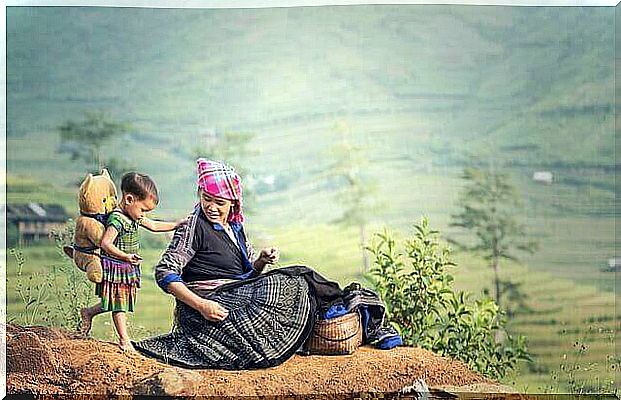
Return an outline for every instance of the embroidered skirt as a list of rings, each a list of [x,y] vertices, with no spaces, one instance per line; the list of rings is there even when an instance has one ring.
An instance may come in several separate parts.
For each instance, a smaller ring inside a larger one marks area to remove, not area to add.
[[[208,321],[197,311],[177,300],[177,325],[173,332],[143,340],[133,344],[139,352],[167,363],[188,368],[209,368],[235,370],[272,367],[283,362],[292,356],[310,334],[313,325],[315,304],[310,294],[310,289],[303,276],[289,276],[275,272],[269,275],[262,275],[256,279],[223,285],[203,297],[219,303],[230,312],[225,320],[218,322]]]
[[[128,312],[133,312],[136,301],[137,290],[140,286],[140,267],[126,262],[119,261],[105,257],[101,258],[103,273],[103,278],[102,282],[97,284],[95,293],[101,300],[102,310],[115,312],[119,311]]]

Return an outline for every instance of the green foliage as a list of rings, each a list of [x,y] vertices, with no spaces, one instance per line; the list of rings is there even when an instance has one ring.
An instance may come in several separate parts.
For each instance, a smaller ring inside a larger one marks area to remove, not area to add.
[[[18,228],[16,224],[11,222],[7,222],[6,227],[7,228],[6,235],[6,243],[9,248],[17,246],[19,241],[19,232]]]
[[[370,278],[387,307],[387,318],[401,333],[406,344],[418,346],[462,361],[474,370],[493,378],[501,378],[516,367],[518,360],[529,359],[524,337],[513,337],[507,334],[505,327],[506,321],[494,300],[487,298],[471,300],[471,294],[453,289],[453,277],[446,268],[456,265],[450,260],[450,249],[439,241],[439,232],[430,228],[427,218],[423,218],[420,224],[415,225],[416,235],[404,243],[404,254],[398,251],[396,241],[386,232],[375,235],[376,241],[369,249],[374,256],[374,265],[370,272]]]
[[[494,170],[486,170],[469,167],[464,169],[462,177],[466,182],[466,186],[460,196],[459,202],[461,209],[459,213],[452,215],[453,221],[450,225],[472,231],[476,238],[475,245],[460,244],[464,249],[481,253],[486,260],[493,262],[502,259],[517,260],[516,250],[532,253],[536,248],[536,243],[532,241],[526,241],[522,238],[526,237],[525,227],[517,222],[515,215],[520,204],[515,187],[511,183],[508,175]]]
[[[363,226],[367,223],[373,207],[373,181],[363,175],[368,163],[368,157],[364,148],[355,144],[350,127],[345,121],[338,121],[334,128],[339,136],[339,141],[330,151],[333,161],[329,171],[330,178],[337,181],[340,187],[335,196],[336,202],[343,208],[343,214],[335,222],[348,226]]]
[[[221,134],[210,137],[204,145],[195,147],[193,153],[194,159],[201,157],[209,159],[224,161],[228,163],[235,164],[238,168],[242,168],[236,165],[241,164],[244,158],[253,153],[249,147],[254,136],[252,133],[244,132],[225,131]]]
[[[35,321],[42,322],[49,326],[57,326],[69,329],[74,329],[80,324],[80,309],[88,305],[91,295],[92,289],[83,272],[79,271],[72,261],[63,255],[62,247],[72,241],[74,225],[70,221],[64,229],[53,233],[56,243],[56,251],[62,261],[57,264],[50,265],[26,276],[23,272],[26,259],[20,250],[13,248],[8,251],[15,259],[17,267],[17,274],[15,278],[15,291],[25,307],[23,311],[11,321],[24,325],[33,325]]]
[[[52,265],[50,274],[55,283],[54,288],[55,301],[54,306],[50,313],[47,317],[46,321],[52,325],[57,325],[69,329],[74,329],[78,327],[81,321],[80,312],[81,309],[90,305],[93,290],[91,283],[87,280],[86,275],[75,266],[73,261],[65,256],[63,250],[63,246],[70,245],[73,237],[75,227],[74,222],[70,220],[64,229],[52,232],[56,245],[56,250],[62,261],[58,264]]]
[[[451,216],[452,220],[451,225],[471,232],[475,237],[474,244],[454,242],[464,250],[481,254],[494,270],[494,281],[496,301],[500,305],[503,290],[514,297],[520,298],[519,287],[509,282],[509,286],[502,287],[503,282],[499,275],[500,263],[501,259],[518,261],[516,251],[533,253],[537,246],[537,242],[525,240],[526,234],[525,227],[517,221],[515,214],[520,204],[515,187],[511,183],[508,175],[495,170],[466,167],[461,177],[467,182],[459,198],[460,212]]]
[[[550,383],[541,388],[544,393],[557,393],[566,391],[573,394],[602,394],[604,393],[613,394],[618,397],[621,393],[621,391],[614,380],[607,380],[594,374],[591,379],[586,379],[578,375],[585,372],[594,372],[598,370],[598,363],[589,361],[586,357],[589,352],[589,343],[591,335],[604,332],[608,334],[608,340],[613,344],[615,340],[615,330],[605,330],[600,327],[597,328],[591,325],[580,338],[573,343],[571,351],[566,352],[562,355],[558,370],[555,370],[550,373]],[[621,356],[608,354],[604,363],[606,372],[617,372],[621,367]],[[562,336],[566,335],[567,331],[563,329]]]
[[[127,124],[111,120],[103,112],[86,112],[83,120],[78,122],[71,120],[66,121],[57,128],[61,139],[61,145],[58,150],[61,153],[68,153],[72,160],[82,160],[92,168],[93,172],[97,172],[106,165],[106,157],[104,153],[104,146],[113,139],[127,133],[131,127]],[[119,164],[118,158],[113,165]]]
[[[507,299],[504,305],[506,313],[510,317],[512,317],[519,313],[531,313],[535,310],[528,304],[528,297],[522,283],[515,282],[509,279],[499,279],[499,287],[501,288],[500,297],[502,299]]]
[[[338,181],[339,187],[335,194],[335,202],[342,207],[342,215],[334,221],[340,225],[357,227],[359,231],[362,255],[363,271],[368,271],[370,262],[365,251],[367,244],[366,226],[368,222],[370,214],[376,210],[374,199],[375,186],[373,180],[363,174],[369,161],[364,148],[355,144],[350,127],[345,121],[338,121],[334,128],[341,140],[331,149],[331,155],[334,163],[329,167],[327,175],[334,181]]]
[[[43,273],[37,272],[28,276],[23,275],[23,271],[25,263],[25,259],[22,252],[18,249],[12,247],[9,252],[15,259],[17,267],[17,272],[15,284],[15,291],[25,307],[24,311],[16,317],[13,321],[23,325],[33,325],[35,319],[40,313],[49,311],[48,302],[51,290],[53,286],[53,282],[50,276]]]

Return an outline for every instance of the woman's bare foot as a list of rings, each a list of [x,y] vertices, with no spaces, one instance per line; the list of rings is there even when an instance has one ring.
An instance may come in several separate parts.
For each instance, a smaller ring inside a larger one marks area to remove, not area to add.
[[[129,339],[120,339],[119,342],[119,346],[122,351],[127,352],[134,352],[136,351],[131,342]]]
[[[88,308],[81,308],[80,313],[81,321],[79,329],[81,334],[87,337],[90,332],[92,325],[92,320],[94,316],[94,315],[90,313],[90,309]]]

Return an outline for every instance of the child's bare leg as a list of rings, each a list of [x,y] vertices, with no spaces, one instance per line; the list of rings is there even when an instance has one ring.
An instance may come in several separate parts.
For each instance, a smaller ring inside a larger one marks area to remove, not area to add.
[[[79,327],[80,331],[84,335],[88,335],[91,329],[92,325],[92,321],[93,317],[104,312],[101,306],[101,302],[100,302],[90,307],[85,307],[80,310],[81,322]]]
[[[127,330],[127,324],[126,313],[122,311],[117,312],[113,312],[112,316],[114,321],[115,327],[119,336],[119,347],[124,351],[135,351],[131,343]]]

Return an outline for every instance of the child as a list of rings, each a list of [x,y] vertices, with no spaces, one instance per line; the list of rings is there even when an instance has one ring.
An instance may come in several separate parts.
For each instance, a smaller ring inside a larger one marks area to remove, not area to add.
[[[145,214],[153,210],[159,202],[156,185],[149,176],[133,172],[123,175],[121,186],[122,197],[118,208],[111,213],[107,220],[106,229],[101,240],[103,281],[96,284],[96,294],[101,300],[96,305],[81,309],[81,332],[86,335],[90,331],[93,317],[104,312],[111,311],[114,324],[119,337],[119,347],[124,351],[134,351],[128,335],[126,323],[126,312],[133,312],[136,300],[137,289],[140,285],[140,265],[142,258],[138,255],[139,243],[138,227],[141,226],[153,232],[164,232],[173,230],[186,221],[172,222],[154,221],[146,218]]]

